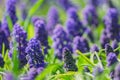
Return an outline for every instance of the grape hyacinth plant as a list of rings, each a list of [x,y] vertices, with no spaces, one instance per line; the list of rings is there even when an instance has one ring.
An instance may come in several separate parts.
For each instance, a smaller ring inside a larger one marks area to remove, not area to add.
[[[120,21],[119,17],[120,15],[119,9],[120,11],[120,5],[119,0],[0,0],[0,80],[120,80],[120,49]]]
[[[65,47],[63,50],[63,59],[65,63],[64,66],[67,72],[68,71],[77,71],[78,70],[76,65],[75,64],[75,60],[73,59],[72,54],[69,50],[69,49]]]
[[[39,40],[43,48],[44,52],[44,54],[47,54],[48,52],[49,47],[50,48],[48,44],[48,40],[47,40],[48,38],[48,34],[45,27],[46,27],[46,24],[44,20],[37,18],[36,19],[33,24],[34,24],[35,28],[35,38]]]
[[[76,50],[79,50],[83,53],[89,52],[90,48],[89,47],[88,41],[83,37],[76,36],[73,41],[73,45],[74,43],[73,47],[73,51],[76,52]]]
[[[56,24],[60,23],[59,22],[59,15],[58,11],[56,7],[52,6],[49,10],[47,20],[47,24],[46,29],[49,35],[52,35],[53,33],[54,28],[55,29]]]
[[[9,55],[12,59],[13,55],[13,45],[15,41],[17,45],[17,50],[19,54],[18,56],[20,64],[20,66],[19,64],[20,68],[24,66],[27,62],[26,58],[27,52],[26,54],[25,50],[27,46],[27,34],[24,30],[19,24],[15,24],[13,30],[12,37],[13,35],[13,40],[10,44],[10,48]]]
[[[67,34],[63,28],[62,25],[58,24],[54,30],[53,37],[53,42],[54,40],[53,45],[54,50],[55,48],[55,55],[60,59],[62,59],[62,55],[63,47],[67,47],[72,53],[72,50],[71,41],[67,35]]]
[[[28,43],[28,44],[25,51],[27,54],[28,64],[29,62],[30,68],[34,67],[37,68],[41,67],[45,67],[44,57],[42,53],[42,50],[41,45],[38,39],[34,38],[32,38]]]

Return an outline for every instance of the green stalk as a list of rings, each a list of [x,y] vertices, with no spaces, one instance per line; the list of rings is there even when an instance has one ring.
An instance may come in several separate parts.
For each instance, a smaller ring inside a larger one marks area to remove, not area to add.
[[[83,57],[87,62],[93,66],[95,66],[95,64],[93,63],[85,56],[79,51],[77,49],[76,53],[78,53],[81,57],[82,55],[82,59]]]

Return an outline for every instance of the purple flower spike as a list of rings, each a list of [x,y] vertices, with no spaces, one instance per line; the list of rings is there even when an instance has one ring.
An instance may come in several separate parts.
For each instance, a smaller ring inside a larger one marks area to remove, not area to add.
[[[114,79],[112,80],[120,80],[120,63],[116,66],[114,74]]]
[[[4,43],[5,47],[5,52],[8,48],[9,50],[9,43],[8,38],[5,33],[3,29],[2,30],[1,21],[0,24],[0,53],[2,53],[2,47]]]
[[[60,4],[61,7],[65,10],[67,10],[71,7],[73,7],[73,4],[69,1],[71,0],[57,0],[57,3]]]
[[[83,32],[84,32],[83,27],[84,27],[82,23],[80,22],[79,17],[77,13],[77,10],[74,8],[70,8],[67,12],[68,18],[66,22],[66,28],[68,35],[72,38],[76,36],[82,36]]]
[[[101,1],[97,0],[88,0],[89,4],[95,6],[93,7],[98,7],[98,5],[99,5]]]
[[[111,52],[114,52],[112,47],[108,44],[106,44],[105,47],[105,51],[107,55]]]
[[[16,15],[16,9],[15,4],[16,6],[16,0],[6,0],[6,11],[5,9],[6,13],[7,14],[5,14],[3,19],[2,22],[2,27],[8,39],[10,36],[10,31],[8,26],[7,17],[8,16],[9,16],[11,20],[13,25],[15,24],[18,19]]]
[[[15,80],[14,75],[12,73],[8,72],[4,74],[3,79],[4,80]]]
[[[0,55],[0,67],[4,68],[2,67],[4,67],[4,63],[5,63],[1,54]]]
[[[72,56],[72,54],[69,50],[69,49],[65,47],[63,50],[63,59],[65,63],[64,62],[64,67],[66,70],[67,71],[77,71],[78,69],[75,63],[75,61]]]
[[[55,55],[60,59],[62,59],[62,51],[64,47],[66,47],[72,52],[71,42],[67,34],[64,30],[62,26],[59,24],[58,24],[54,30],[53,37],[52,36],[54,43],[53,41],[53,46],[55,50]]]
[[[102,48],[104,49],[106,44],[110,42],[110,39],[107,37],[106,32],[105,30],[104,30],[101,36],[100,41]]]
[[[45,28],[46,26],[45,21],[39,18],[35,18],[33,22],[35,23],[33,23],[35,27],[35,38],[39,40],[41,44],[44,48],[44,54],[47,54],[48,52],[49,47],[50,48],[48,44],[48,36],[47,32]]]
[[[119,16],[118,11],[116,8],[111,8],[109,9],[108,9],[107,13],[104,18],[104,23],[106,32],[108,37],[112,40],[114,40],[114,39],[118,41],[119,41],[119,38],[118,38],[120,35],[119,36],[120,28],[120,27],[118,23],[118,14]]]
[[[115,39],[112,43],[112,47],[114,50],[118,48],[119,46],[117,41]],[[115,52],[117,56],[119,54],[119,50],[117,50]]]
[[[49,35],[52,35],[53,33],[53,31],[57,23],[59,23],[59,14],[56,7],[51,7],[48,13],[47,22],[47,24],[46,29]]]
[[[72,7],[73,8],[68,9],[67,14],[69,19],[70,18],[71,18],[75,20],[75,21],[79,21],[79,17],[77,13],[77,9]]]
[[[94,51],[99,52],[99,50],[98,46],[94,44],[91,48],[90,51],[92,52],[96,52]]]
[[[111,52],[107,55],[107,66],[110,66],[116,63],[117,62],[118,62],[117,58],[115,53]]]
[[[83,13],[84,21],[83,21],[85,25],[88,25],[93,27],[97,27],[98,25],[98,21],[99,23],[98,18],[98,17],[95,7],[91,5],[88,5],[88,7],[87,5],[83,11]]]
[[[9,16],[12,21],[13,24],[15,24],[18,19],[16,15],[16,9],[15,4],[16,6],[16,0],[7,0],[6,3],[6,12]]]
[[[92,42],[94,42],[94,38],[93,33],[90,28],[85,28],[85,32],[91,41]]]
[[[27,45],[25,52],[26,50],[27,55],[27,59],[31,69],[32,66],[33,67],[37,68],[40,67],[45,67],[44,57],[42,53],[42,51],[39,40],[34,38],[32,38],[28,43],[28,47]]]
[[[13,54],[13,49],[14,45],[13,47],[14,40],[16,42],[17,46],[18,56],[20,63],[20,68],[24,66],[27,62],[26,57],[27,53],[26,55],[25,49],[27,46],[27,34],[24,30],[23,27],[19,26],[21,25],[15,24],[13,30],[13,35],[12,33],[13,39],[13,40],[10,44],[10,49],[9,54],[11,58]]]
[[[85,53],[89,51],[90,50],[89,45],[86,39],[82,37],[76,36],[73,41],[73,45],[74,43],[73,47],[73,51],[76,52],[76,50],[79,50],[83,53]]]

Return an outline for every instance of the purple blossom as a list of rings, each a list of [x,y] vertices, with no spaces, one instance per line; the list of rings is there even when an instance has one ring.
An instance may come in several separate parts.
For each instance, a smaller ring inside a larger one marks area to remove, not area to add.
[[[76,50],[79,50],[83,53],[89,52],[90,49],[89,46],[88,42],[85,38],[77,36],[73,39],[73,45],[74,43],[73,47],[73,51],[76,52]]]
[[[91,52],[99,52],[99,49],[97,45],[95,43],[90,49]]]
[[[32,38],[28,43],[28,47],[27,45],[25,52],[26,50],[27,55],[27,59],[31,69],[31,67],[34,67],[36,68],[43,67],[45,66],[44,57],[42,53],[42,49],[40,45],[40,43],[38,39]]]
[[[13,54],[13,46],[14,40],[16,42],[17,46],[17,50],[19,54],[18,55],[20,63],[20,67],[22,67],[27,63],[26,56],[27,55],[25,51],[25,49],[27,46],[27,33],[24,31],[23,26],[22,28],[19,24],[15,24],[13,30],[13,35],[12,33],[13,39],[13,40],[10,44],[10,50],[9,54],[11,58]]]
[[[18,19],[17,18],[16,13],[16,9],[15,4],[16,6],[16,0],[6,0],[6,10],[5,8],[6,14],[5,13],[4,17],[2,21],[2,27],[5,33],[8,38],[10,37],[10,31],[8,26],[7,17],[8,16],[9,16],[11,20],[13,25],[15,24]]]
[[[95,6],[93,7],[98,7],[98,5],[99,5],[101,1],[97,0],[88,0],[88,2],[89,4]]]
[[[106,26],[108,24],[112,25],[116,25],[118,22],[118,12],[116,8],[109,8],[104,18],[104,22]]]
[[[16,8],[15,6],[16,4],[16,0],[7,0],[6,3],[6,12],[12,21],[13,26],[16,22],[17,20],[16,12]]]
[[[83,32],[84,32],[83,29],[83,24],[80,22],[79,17],[77,13],[77,10],[74,8],[70,8],[67,12],[68,17],[66,23],[66,28],[67,32],[69,35],[69,36],[73,38],[73,37],[78,36],[82,36]]]
[[[70,0],[57,0],[57,2],[64,10],[68,10],[70,7],[74,7]]]
[[[107,66],[110,66],[116,63],[117,62],[118,62],[117,58],[115,53],[111,52],[107,55]]]
[[[72,7],[68,9],[67,13],[67,17],[70,18],[74,19],[75,21],[79,22],[79,17],[77,13],[77,9],[73,7]]]
[[[12,73],[8,72],[4,74],[3,79],[6,80],[15,80],[14,75]]]
[[[26,75],[21,77],[22,80],[34,80],[38,74],[40,74],[43,70],[44,68],[43,67],[37,68],[33,68],[35,67],[31,68],[30,68]]]
[[[66,47],[64,47],[63,52],[63,54],[64,66],[67,72],[68,71],[77,71],[78,69],[75,63],[75,60],[73,59],[71,51],[68,51],[70,50]]]
[[[97,11],[96,10],[94,6],[92,5],[88,5],[84,8],[83,12],[83,16],[84,18],[83,23],[86,25],[88,25],[92,27],[97,27],[99,22],[98,19]]]
[[[84,35],[86,33],[88,37],[91,41],[92,42],[94,42],[94,38],[92,30],[89,28],[84,28],[84,32],[85,30]]]
[[[53,47],[55,50],[55,54],[60,60],[62,57],[62,51],[64,47],[66,47],[72,52],[71,42],[67,34],[63,28],[62,25],[58,24],[54,30],[53,35],[52,37],[54,42],[53,43]]]
[[[47,23],[46,29],[49,35],[52,35],[53,33],[53,31],[57,23],[59,23],[59,14],[56,7],[52,6],[49,10],[48,12]]]
[[[106,44],[110,42],[110,40],[107,35],[106,31],[104,30],[100,38],[100,42],[103,49],[104,49]]]
[[[27,12],[26,4],[24,3],[20,5],[21,13],[22,20],[25,20],[27,16],[28,13]]]
[[[2,67],[3,68],[5,63],[1,54],[0,55],[0,67]]]
[[[10,36],[10,30],[8,26],[8,24],[6,18],[3,18],[2,23],[1,27],[2,25],[2,30],[3,30],[7,38],[11,37]]]
[[[105,51],[107,55],[111,52],[114,52],[112,47],[108,44],[106,44],[105,47]]]
[[[118,37],[119,35],[120,37],[119,33],[120,29],[120,26],[118,24],[118,12],[116,8],[109,8],[104,18],[104,23],[106,32],[108,37],[112,40],[117,39],[115,40],[119,40]]]
[[[3,29],[2,30],[1,21],[0,24],[0,53],[2,53],[2,47],[4,43],[5,47],[5,52],[8,48],[9,50],[9,43],[8,38],[5,33]]]
[[[115,39],[113,42],[112,40],[112,45],[111,45],[114,50],[118,48],[119,46],[117,41]],[[119,54],[119,50],[117,50],[115,52],[117,56]]]
[[[35,22],[33,23],[35,27],[34,26],[35,30],[35,38],[39,40],[41,44],[44,48],[44,54],[47,54],[48,52],[49,47],[50,48],[48,44],[48,35],[46,29],[45,30],[46,25],[44,20],[37,18],[33,21]]]
[[[113,80],[120,80],[120,63],[115,67],[114,78]]]
[[[103,73],[103,68],[99,66],[96,66],[93,71],[93,75],[96,76],[101,75],[99,74]]]

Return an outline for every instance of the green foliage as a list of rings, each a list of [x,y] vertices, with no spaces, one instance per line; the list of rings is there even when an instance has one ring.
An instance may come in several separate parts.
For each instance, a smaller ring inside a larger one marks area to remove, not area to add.
[[[38,9],[44,0],[38,0],[34,5],[29,11],[28,13],[29,13],[25,21],[24,26],[26,31],[28,31],[28,28],[31,18],[33,15]]]

